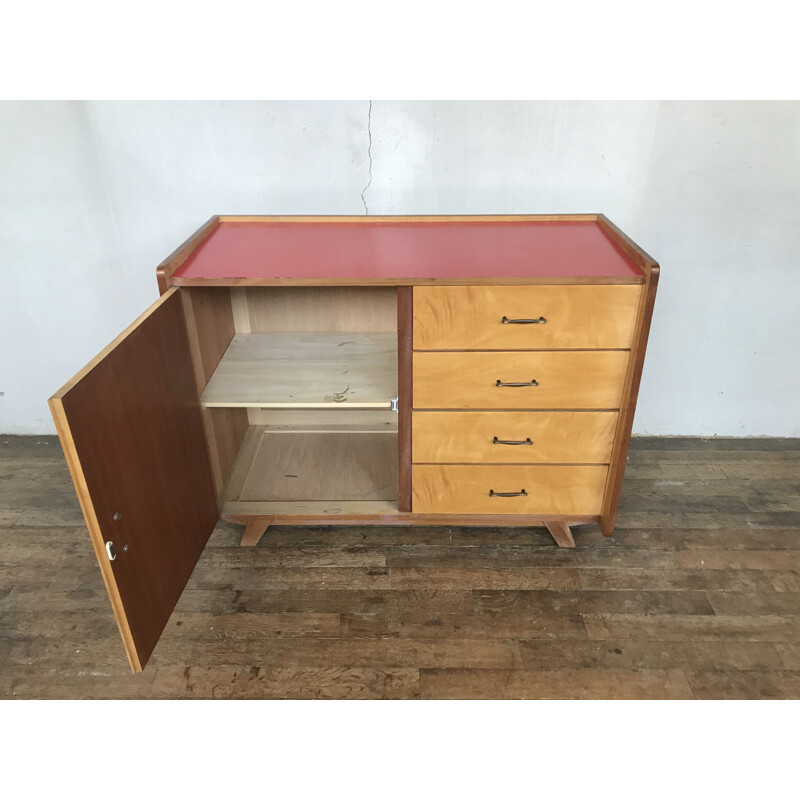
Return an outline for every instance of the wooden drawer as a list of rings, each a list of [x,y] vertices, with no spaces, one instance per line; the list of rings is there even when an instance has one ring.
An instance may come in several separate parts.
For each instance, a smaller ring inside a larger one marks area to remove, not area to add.
[[[415,463],[529,463],[608,464],[619,412],[571,412],[567,411],[545,412],[466,412],[414,411],[412,423],[412,455]]]
[[[520,465],[414,465],[412,476],[412,509],[414,513],[569,515],[600,515],[607,472],[607,466],[591,465],[563,466]],[[512,496],[491,496],[490,492],[513,493],[524,491],[526,495]]]
[[[556,349],[629,349],[632,345],[641,290],[641,285],[548,285],[544,286],[455,286],[415,287],[413,295],[413,345],[415,350]],[[546,320],[528,324],[502,321],[507,320]]]
[[[629,353],[625,351],[546,351],[542,352],[473,352],[415,353],[413,357],[413,406],[418,409],[619,409]],[[528,383],[522,386],[497,385],[498,380],[502,383]]]

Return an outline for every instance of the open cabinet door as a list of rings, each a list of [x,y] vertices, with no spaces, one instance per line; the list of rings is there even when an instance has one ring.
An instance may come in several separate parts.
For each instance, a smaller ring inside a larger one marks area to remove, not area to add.
[[[219,515],[197,392],[180,290],[170,289],[133,324],[50,399],[50,406],[132,669],[138,672],[144,667],[199,558]]]

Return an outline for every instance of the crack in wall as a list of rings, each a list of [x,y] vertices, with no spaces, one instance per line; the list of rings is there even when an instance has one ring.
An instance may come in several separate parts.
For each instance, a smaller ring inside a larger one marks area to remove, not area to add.
[[[372,106],[372,100],[369,101],[367,133],[368,131],[368,150],[369,172],[369,178],[361,193],[361,198],[364,205],[366,215],[369,215],[369,209],[365,198],[365,194],[370,187],[373,175],[372,170],[372,157],[371,153],[372,143],[371,122]]]

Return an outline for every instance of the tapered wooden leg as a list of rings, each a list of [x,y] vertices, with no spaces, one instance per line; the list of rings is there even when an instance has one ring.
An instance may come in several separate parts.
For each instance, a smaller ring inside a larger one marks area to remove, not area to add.
[[[271,523],[273,519],[272,517],[259,517],[253,519],[247,523],[245,529],[240,545],[245,547],[257,545]]]
[[[571,532],[567,523],[562,521],[554,521],[545,523],[548,530],[560,548],[575,548],[575,543]]]

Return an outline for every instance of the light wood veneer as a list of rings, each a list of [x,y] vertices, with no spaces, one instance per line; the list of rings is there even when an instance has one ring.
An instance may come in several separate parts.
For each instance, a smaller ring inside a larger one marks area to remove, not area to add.
[[[557,411],[553,412],[465,411],[454,412],[414,411],[412,428],[414,463],[574,463],[607,464],[610,458],[618,416],[617,411],[585,412]]]
[[[397,355],[396,334],[381,333],[319,334],[255,334],[236,334],[202,395],[201,404],[205,407],[319,408],[388,408],[397,391]]]
[[[550,286],[463,286],[417,287],[414,293],[414,349],[419,350],[489,350],[594,349],[630,349],[634,337],[637,311],[642,288],[635,285],[554,285]],[[507,320],[533,319],[546,321],[526,324],[502,321]]]
[[[521,352],[415,352],[413,372],[414,408],[421,409],[618,409],[621,403],[623,386],[628,360],[628,351],[525,351]],[[496,386],[498,380],[504,383],[529,383],[535,379],[538,385],[510,386]]]
[[[419,513],[514,514],[591,515],[600,513],[608,467],[595,465],[562,466],[522,465],[415,465],[412,470],[413,509]],[[527,495],[507,497],[490,495],[490,490],[500,494],[524,491]]]

